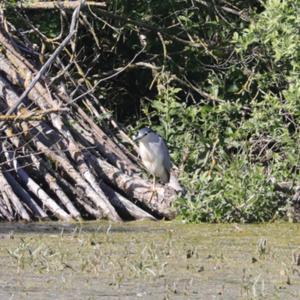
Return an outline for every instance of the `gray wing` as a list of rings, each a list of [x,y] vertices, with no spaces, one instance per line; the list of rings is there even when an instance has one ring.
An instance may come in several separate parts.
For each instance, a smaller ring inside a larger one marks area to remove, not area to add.
[[[163,139],[164,138],[159,137],[160,139],[160,147],[163,154],[163,164],[165,168],[168,172],[169,174],[171,167],[171,162],[169,152],[165,142]]]
[[[163,182],[168,182],[170,177],[171,162],[169,152],[165,142],[164,142],[163,138],[158,135],[153,133],[154,134],[149,135],[148,139],[149,143],[149,147],[154,156],[154,157],[157,162],[164,169],[160,169],[158,172],[157,176],[159,176]]]
[[[169,171],[171,167],[171,162],[169,152],[165,142],[162,137],[156,134],[151,134],[149,137],[149,145],[151,149],[151,150],[155,155],[158,160],[161,161],[165,169],[169,172]]]

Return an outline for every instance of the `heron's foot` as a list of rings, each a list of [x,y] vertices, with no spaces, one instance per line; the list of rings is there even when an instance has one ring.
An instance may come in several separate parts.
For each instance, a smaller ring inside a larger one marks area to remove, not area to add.
[[[150,204],[154,198],[155,199],[154,195],[156,195],[157,197],[158,193],[154,186],[153,186],[151,190],[150,191],[151,195],[149,200]]]
[[[156,188],[156,183],[155,176],[153,176],[153,181],[152,186],[150,190],[151,195],[150,196],[149,202],[151,203],[153,198],[156,198],[154,197],[155,193],[156,195],[158,194]]]

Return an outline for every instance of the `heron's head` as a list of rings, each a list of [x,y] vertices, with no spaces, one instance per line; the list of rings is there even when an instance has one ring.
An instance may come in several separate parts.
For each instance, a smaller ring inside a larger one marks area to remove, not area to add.
[[[136,141],[140,141],[144,138],[149,134],[153,132],[150,128],[146,127],[141,129],[137,132],[137,134],[133,136],[133,141],[138,142]]]

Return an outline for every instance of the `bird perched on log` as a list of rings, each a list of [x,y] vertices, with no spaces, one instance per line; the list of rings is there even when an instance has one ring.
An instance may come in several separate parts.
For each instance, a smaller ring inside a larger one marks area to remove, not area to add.
[[[139,154],[141,158],[142,162],[146,168],[153,176],[153,191],[155,187],[155,178],[158,177],[162,183],[167,184],[175,190],[179,192],[183,190],[179,183],[177,179],[171,172],[171,161],[168,149],[165,142],[162,137],[157,134],[149,128],[146,127],[139,130],[133,138],[133,140],[139,144]]]

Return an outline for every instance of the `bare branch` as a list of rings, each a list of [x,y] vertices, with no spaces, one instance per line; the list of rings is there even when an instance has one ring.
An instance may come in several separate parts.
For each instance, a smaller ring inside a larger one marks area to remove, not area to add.
[[[49,9],[54,9],[59,7],[60,8],[68,10],[69,9],[75,9],[82,2],[80,1],[42,1],[34,1],[28,2],[26,1],[25,3],[21,2],[17,2],[16,6],[20,8],[26,9],[28,10]],[[106,6],[106,2],[86,1],[85,5],[105,8]]]
[[[76,27],[76,23],[78,20],[81,7],[85,0],[81,0],[80,3],[76,9],[74,10],[71,23],[69,34],[67,36],[60,45],[49,58],[47,61],[36,75],[30,84],[27,88],[22,94],[16,103],[7,111],[6,115],[9,115],[15,111],[22,102],[28,95],[31,90],[44,74],[54,61],[58,55],[64,48],[69,42],[73,36],[76,32],[75,27]],[[0,123],[0,128],[4,124],[2,120]],[[0,129],[3,130],[3,128]]]

